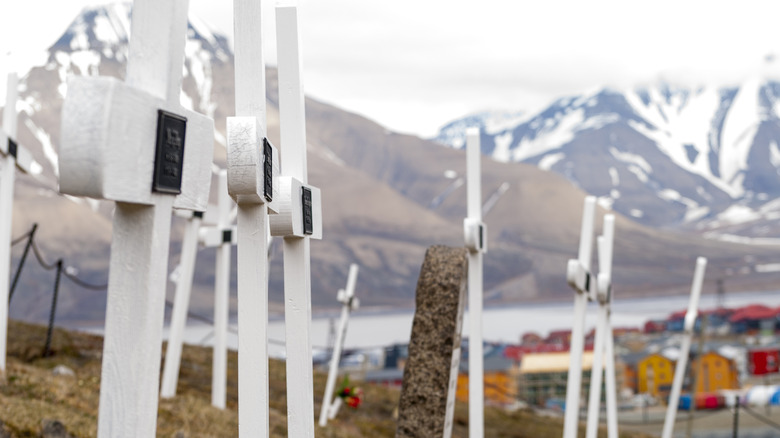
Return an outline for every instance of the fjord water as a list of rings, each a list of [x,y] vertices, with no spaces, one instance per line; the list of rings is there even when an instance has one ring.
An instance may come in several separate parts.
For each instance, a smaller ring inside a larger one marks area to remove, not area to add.
[[[550,331],[570,329],[573,306],[572,302],[558,303],[539,303],[485,308],[483,319],[484,339],[489,342],[519,343],[521,335],[531,330],[545,337]],[[408,343],[413,317],[413,311],[380,311],[369,309],[357,309],[350,318],[344,348],[349,349],[384,346],[396,343]],[[690,297],[686,295],[617,300],[613,305],[613,327],[642,327],[647,320],[666,319],[670,313],[686,309]],[[780,306],[780,291],[726,294],[724,303],[725,307],[737,307],[752,304],[761,304],[771,307]],[[325,315],[315,315],[312,324],[312,344],[315,349],[323,349],[327,346],[331,320],[336,321],[339,315],[335,312]],[[269,349],[272,355],[278,357],[284,357],[284,348],[280,341],[284,341],[284,322],[282,316],[269,320]],[[211,327],[199,324],[188,326],[185,335],[185,343],[211,345]],[[717,306],[717,296],[710,294],[701,296],[700,309],[711,309]],[[596,305],[591,303],[588,308],[586,331],[595,326],[596,314]],[[234,331],[229,336],[229,347],[234,350],[237,346],[237,337]],[[468,338],[468,311],[466,311],[463,327],[463,336]]]

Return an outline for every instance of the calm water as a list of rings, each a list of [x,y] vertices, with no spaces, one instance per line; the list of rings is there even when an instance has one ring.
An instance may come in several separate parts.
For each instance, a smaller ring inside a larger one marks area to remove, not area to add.
[[[485,340],[517,343],[524,332],[533,331],[546,335],[550,330],[569,329],[573,312],[573,303],[556,303],[552,304],[537,304],[485,309],[483,317],[483,335]],[[382,346],[394,343],[407,343],[410,336],[413,316],[412,312],[375,313],[370,310],[357,309],[351,316],[345,342],[345,348]],[[673,312],[687,308],[689,296],[630,299],[614,302],[613,307],[613,326],[640,326],[650,319],[663,319]],[[726,295],[725,304],[728,308],[752,304],[762,304],[772,307],[780,306],[780,292],[758,292]],[[315,317],[312,323],[312,342],[315,347],[327,346],[331,322],[337,325],[338,315],[331,317]],[[272,320],[269,325],[270,352],[275,356],[283,356],[284,348],[278,343],[284,340],[284,321]],[[195,344],[210,345],[212,340],[210,336],[211,328],[203,325],[194,325],[187,328],[185,342]],[[716,297],[712,295],[701,296],[700,309],[707,309],[716,307]],[[587,330],[595,326],[596,304],[590,304],[586,321]],[[230,348],[237,349],[237,334],[229,333]],[[464,335],[468,336],[468,312],[466,312],[464,323]]]

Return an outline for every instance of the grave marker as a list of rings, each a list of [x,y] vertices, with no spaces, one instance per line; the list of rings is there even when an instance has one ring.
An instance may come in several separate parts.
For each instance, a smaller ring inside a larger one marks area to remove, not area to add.
[[[237,266],[238,321],[239,437],[269,437],[268,327],[268,210],[277,211],[273,201],[278,198],[278,161],[275,149],[266,138],[266,113],[265,68],[262,49],[262,26],[260,1],[234,0],[234,47],[236,116],[227,118],[227,136],[228,192],[238,205],[237,224],[238,243]]]
[[[327,420],[332,417],[331,412],[333,393],[339,365],[343,343],[346,333],[349,315],[351,311],[359,308],[359,300],[354,297],[355,286],[359,268],[358,264],[351,264],[347,280],[346,290],[338,290],[337,300],[342,303],[342,308],[341,315],[334,345],[332,352],[328,377],[319,419],[319,425],[323,427],[327,425]]]
[[[582,368],[582,360],[584,345],[584,327],[587,302],[591,293],[596,290],[596,278],[590,274],[593,238],[593,230],[596,198],[588,195],[585,199],[579,246],[578,258],[569,260],[567,267],[567,282],[575,291],[573,325],[570,346],[570,363],[567,381],[566,403],[565,408],[563,438],[576,438],[578,426]]]
[[[7,325],[9,305],[9,290],[10,276],[13,200],[16,168],[26,173],[30,173],[33,161],[32,157],[28,150],[16,142],[18,124],[16,106],[18,95],[18,79],[16,74],[9,74],[7,80],[6,101],[3,113],[3,123],[0,132],[0,374],[5,372],[6,366],[7,334]]]
[[[198,234],[205,215],[201,212],[188,212],[189,216],[184,233],[180,258],[180,262],[173,307],[171,315],[170,330],[165,357],[160,394],[162,398],[175,397],[179,374],[184,331],[186,327],[187,315],[192,287],[195,263],[197,254]]]
[[[227,357],[227,333],[229,306],[230,264],[230,246],[236,244],[236,230],[232,224],[231,211],[232,203],[227,190],[227,172],[221,169],[217,174],[218,183],[216,188],[218,195],[218,205],[210,205],[205,213],[195,212],[188,222],[182,245],[182,254],[180,268],[180,278],[177,282],[177,292],[173,307],[169,340],[166,355],[162,382],[161,397],[168,398],[175,396],[179,371],[182,345],[193,275],[198,243],[203,246],[217,248],[215,280],[214,334],[212,381],[212,405],[224,410],[226,401]]]
[[[464,220],[464,242],[468,250],[469,340],[469,436],[474,437],[484,437],[484,369],[482,325],[483,301],[483,255],[487,250],[487,227],[482,221],[480,132],[478,128],[468,128],[467,133],[467,204],[468,216]]]
[[[451,436],[460,354],[462,319],[467,283],[468,261],[465,249],[440,246],[431,246],[426,253],[416,290],[416,306],[409,349],[409,357],[405,368],[399,404],[399,415],[396,437],[442,437],[447,438]]]
[[[271,235],[283,237],[284,257],[285,318],[288,431],[289,436],[314,438],[314,407],[311,333],[311,292],[310,239],[322,239],[322,219],[320,190],[308,184],[306,128],[299,31],[296,6],[279,3],[276,7],[277,50],[278,59],[280,136],[282,144],[282,175],[279,179],[279,190],[278,213],[270,217]]]
[[[674,425],[678,407],[680,395],[687,368],[687,364],[696,320],[698,316],[698,307],[707,261],[705,257],[698,257],[696,263],[689,304],[684,321],[684,333],[679,355],[675,368],[675,372],[663,428],[662,433],[662,438],[671,438],[673,433]]]
[[[614,380],[614,354],[607,345],[613,337],[610,318],[612,294],[611,281],[611,271],[614,235],[615,215],[609,214],[604,216],[603,236],[599,236],[597,240],[597,248],[599,259],[599,272],[597,284],[597,298],[599,305],[593,355],[589,396],[586,438],[596,438],[598,430],[602,380],[602,360],[606,359],[605,371],[607,376],[606,381],[607,416],[608,432],[610,438],[617,438],[616,419],[617,412],[614,400],[616,404]],[[614,430],[609,426],[614,423]]]
[[[172,208],[204,210],[208,199],[213,148],[213,121],[203,115],[184,109],[180,103],[181,79],[187,23],[188,1],[180,0],[160,3],[152,0],[135,0],[125,83],[110,77],[72,77],[68,83],[68,94],[63,107],[60,165],[60,191],[65,194],[117,201],[113,226],[98,424],[98,437],[155,436],[166,277]]]

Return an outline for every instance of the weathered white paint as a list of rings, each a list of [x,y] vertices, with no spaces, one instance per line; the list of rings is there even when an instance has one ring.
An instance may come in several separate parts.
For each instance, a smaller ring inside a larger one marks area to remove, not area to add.
[[[280,193],[278,214],[271,217],[271,233],[275,236],[283,236],[284,261],[285,316],[288,436],[314,438],[314,408],[311,332],[311,293],[310,238],[320,239],[322,235],[320,190],[308,185],[306,125],[297,6],[279,3],[276,7],[277,48],[279,85],[280,139],[282,146],[282,174],[287,178],[280,178],[280,188],[286,193]],[[315,234],[307,235],[303,234],[302,191],[298,185],[310,187],[312,197],[311,212]],[[284,232],[280,234],[275,224],[286,221],[292,225],[298,224],[300,233]]]
[[[8,138],[16,139],[17,135],[17,114],[16,110],[17,92],[17,74],[8,75],[5,107],[3,113],[3,122],[0,140],[0,147],[4,148],[0,156],[0,373],[4,373],[6,368],[7,334],[8,303],[10,276],[12,219],[15,172],[15,160],[13,156],[6,155],[8,146]]]
[[[596,199],[593,195],[585,198],[578,255],[577,259],[569,260],[567,267],[567,281],[575,290],[573,323],[570,347],[570,363],[567,381],[567,388],[563,436],[565,438],[576,438],[578,426],[582,368],[582,360],[584,345],[584,326],[586,309],[590,291],[595,289],[596,278],[590,274],[593,238],[593,231]]]
[[[218,222],[216,228],[222,238],[227,231],[231,236],[231,240],[222,239],[217,247],[215,274],[214,334],[212,381],[212,405],[223,410],[226,406],[227,362],[227,344],[229,309],[230,274],[231,260],[231,247],[235,241],[232,237],[236,234],[233,229],[230,217],[233,203],[228,193],[227,184],[227,172],[223,170],[218,174]]]
[[[152,0],[135,0],[133,8],[132,35],[130,39],[126,83],[108,78],[73,78],[69,83],[69,92],[63,106],[62,139],[60,149],[60,191],[67,194],[93,197],[117,201],[113,226],[98,424],[98,437],[155,436],[166,276],[172,207],[205,210],[210,184],[210,169],[213,153],[213,121],[202,115],[184,109],[179,101],[187,24],[188,0],[174,0],[162,3]],[[178,195],[153,193],[151,189],[154,160],[158,108],[187,117],[182,174],[182,193]]]
[[[604,235],[597,238],[597,247],[599,259],[599,271],[597,286],[597,297],[599,305],[594,347],[594,353],[589,394],[588,413],[586,431],[586,438],[596,438],[598,430],[603,369],[606,368],[609,374],[610,365],[603,367],[603,361],[614,364],[614,358],[607,355],[606,343],[612,335],[610,320],[611,292],[611,275],[612,253],[614,238],[614,215],[609,214],[604,216]],[[607,414],[611,415],[608,405]],[[606,388],[607,394],[610,388]]]
[[[164,398],[175,397],[180,367],[183,338],[192,287],[197,250],[198,231],[202,222],[200,215],[193,215],[187,222],[183,236],[180,260],[179,276],[177,281],[173,308],[171,316],[170,332],[165,357],[160,395]]]
[[[677,412],[681,390],[686,372],[692,338],[694,333],[695,323],[698,316],[698,307],[707,261],[705,257],[697,257],[696,266],[691,291],[691,296],[684,320],[684,333],[679,356],[677,360],[673,382],[666,413],[662,434],[662,438],[671,438],[673,433],[675,420]]]
[[[478,128],[467,128],[467,217],[464,221],[464,241],[469,251],[468,257],[469,331],[469,437],[480,438],[484,436],[484,369],[482,323],[483,297],[483,253],[485,252],[487,239],[486,228],[482,221],[480,132]]]
[[[359,306],[359,300],[354,297],[355,288],[359,267],[357,264],[351,264],[350,267],[347,284],[345,290],[339,290],[337,297],[338,301],[343,304],[339,324],[331,358],[329,371],[319,419],[319,425],[323,427],[327,425],[327,420],[334,417],[329,414],[332,409],[339,410],[336,406],[336,401],[332,401],[333,395],[343,343],[345,336],[350,312]]]
[[[234,44],[236,117],[229,117],[227,123],[227,138],[228,191],[238,205],[237,224],[238,243],[237,266],[238,322],[238,395],[238,401],[239,437],[263,438],[269,436],[268,327],[268,208],[263,192],[264,172],[262,147],[266,129],[265,68],[262,49],[262,25],[260,0],[234,0]],[[272,175],[274,187],[278,184],[278,175]]]

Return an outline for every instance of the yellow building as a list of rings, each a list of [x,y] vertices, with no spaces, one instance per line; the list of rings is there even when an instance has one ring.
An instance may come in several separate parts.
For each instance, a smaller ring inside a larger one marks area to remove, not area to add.
[[[517,401],[517,368],[513,361],[503,357],[486,357],[483,364],[484,376],[484,396],[487,404],[499,405],[504,406],[511,405]],[[461,368],[458,378],[456,393],[456,399],[463,402],[468,402],[469,398],[468,384],[469,380],[468,375],[467,359],[461,362]]]
[[[637,385],[639,393],[648,393],[654,396],[667,395],[673,382],[675,362],[661,355],[656,353],[647,356],[637,362]]]
[[[697,392],[703,392],[707,393],[725,389],[738,389],[738,373],[734,361],[714,352],[709,352],[704,354],[699,359],[694,360],[695,368],[695,379],[697,383]]]

